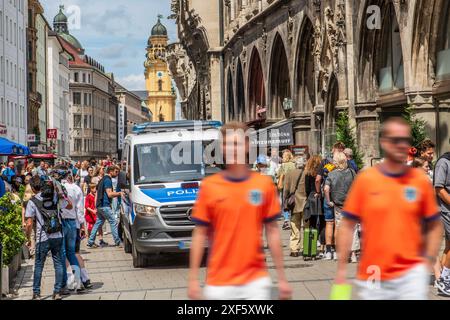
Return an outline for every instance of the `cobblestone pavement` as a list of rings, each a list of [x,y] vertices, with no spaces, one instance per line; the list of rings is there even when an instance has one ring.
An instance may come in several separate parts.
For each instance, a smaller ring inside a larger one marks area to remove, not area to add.
[[[111,247],[88,249],[83,242],[82,254],[86,261],[87,266],[94,288],[83,294],[75,294],[64,298],[70,300],[183,300],[187,299],[187,290],[188,254],[164,255],[154,258],[152,266],[140,269],[133,269],[131,255],[124,253],[123,249]],[[285,256],[286,274],[294,290],[294,300],[324,300],[329,298],[330,291],[336,268],[336,262],[330,261],[322,261],[304,262],[302,258],[293,258],[289,257],[288,241],[289,237],[289,231],[283,231],[283,237]],[[24,300],[31,299],[32,293],[33,259],[23,264],[16,281],[15,288],[16,295],[13,299]],[[48,257],[42,280],[42,296],[46,299],[51,299],[54,276],[51,257]],[[272,259],[269,254],[267,260],[270,273],[275,278],[275,271]],[[430,299],[447,299],[436,295],[436,290],[431,288]],[[353,264],[349,267],[350,275],[354,276],[357,266]],[[105,239],[112,243],[112,239],[108,235]],[[204,277],[205,268],[201,272],[201,276]],[[354,298],[357,299],[357,293],[354,293]]]

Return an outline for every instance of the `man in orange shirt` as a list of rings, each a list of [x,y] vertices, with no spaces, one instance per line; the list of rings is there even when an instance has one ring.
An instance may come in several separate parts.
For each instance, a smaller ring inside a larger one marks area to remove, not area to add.
[[[267,270],[263,248],[262,234],[265,226],[267,240],[278,275],[278,284],[280,299],[291,299],[292,291],[286,279],[283,266],[283,259],[280,232],[277,220],[282,214],[276,188],[271,178],[249,170],[245,160],[249,150],[248,140],[245,134],[247,129],[244,124],[235,122],[226,124],[222,129],[222,146],[227,168],[222,172],[205,179],[202,183],[197,201],[194,208],[193,219],[197,224],[193,234],[191,251],[188,295],[190,299],[227,300],[270,300],[272,283]],[[202,294],[198,276],[206,241],[209,237],[210,246],[207,273],[206,286]]]
[[[411,146],[411,128],[403,118],[391,118],[383,125],[380,143],[385,155],[385,161],[380,165],[366,170],[357,177],[351,189],[343,209],[343,220],[339,230],[337,239],[339,259],[336,284],[346,283],[346,271],[355,224],[360,221],[362,230],[362,255],[357,276],[360,296],[366,300],[422,300],[427,299],[429,276],[442,240],[442,226],[433,188],[427,176],[420,170],[408,167],[406,163],[408,151]]]

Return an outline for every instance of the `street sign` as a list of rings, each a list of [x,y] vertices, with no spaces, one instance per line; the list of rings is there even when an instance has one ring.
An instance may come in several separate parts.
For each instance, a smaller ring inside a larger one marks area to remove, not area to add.
[[[123,150],[124,141],[125,137],[125,117],[126,107],[122,104],[120,104],[118,108],[118,120],[117,124],[118,128],[118,148],[119,150]]]
[[[57,129],[47,129],[47,139],[55,139],[56,141],[57,137]]]
[[[27,142],[30,143],[36,142],[37,138],[36,140],[36,135],[34,134],[28,134],[27,137]]]

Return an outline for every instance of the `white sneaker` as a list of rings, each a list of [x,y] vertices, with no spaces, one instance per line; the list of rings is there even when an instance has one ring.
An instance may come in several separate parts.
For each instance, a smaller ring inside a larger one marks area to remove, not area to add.
[[[325,260],[332,260],[333,258],[333,256],[331,252],[327,252],[325,255],[324,261]]]
[[[338,260],[337,252],[333,252],[333,260],[336,261]]]

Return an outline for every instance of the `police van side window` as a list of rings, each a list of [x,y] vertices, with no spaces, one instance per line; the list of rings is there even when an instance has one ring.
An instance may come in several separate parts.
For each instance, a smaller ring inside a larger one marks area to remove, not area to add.
[[[126,185],[129,186],[130,184],[129,174],[130,174],[129,166],[130,156],[130,151],[129,153],[130,148],[128,143],[125,143],[124,147],[123,160],[123,165],[122,169],[126,174]]]

